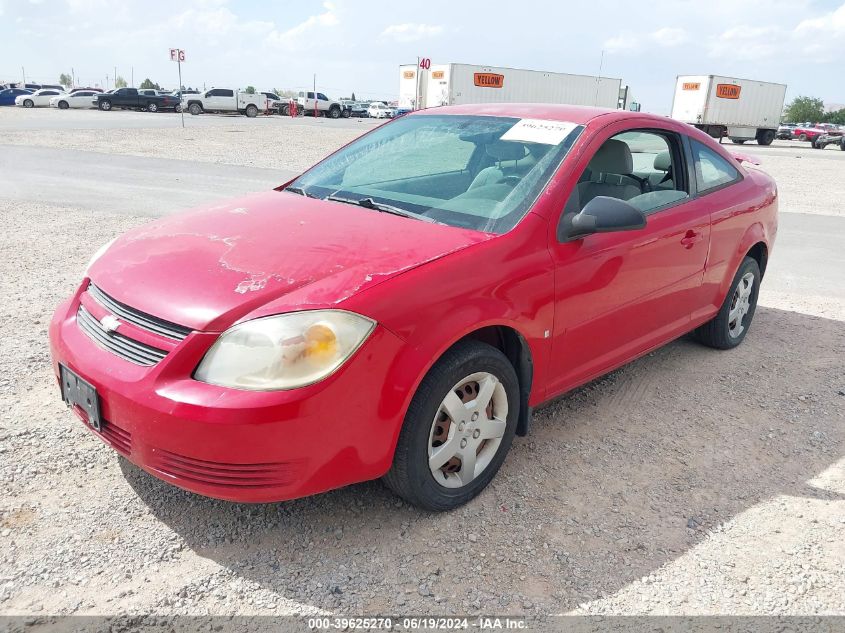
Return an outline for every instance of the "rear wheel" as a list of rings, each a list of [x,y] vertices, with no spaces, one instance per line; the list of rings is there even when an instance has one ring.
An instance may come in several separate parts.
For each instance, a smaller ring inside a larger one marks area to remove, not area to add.
[[[804,142],[808,140],[808,138],[806,134],[805,133],[801,133],[798,137],[798,140]]]
[[[519,408],[519,394],[518,381],[512,365],[498,349],[477,341],[465,341],[452,348],[437,362],[421,383],[408,409],[396,448],[392,467],[384,478],[386,485],[410,503],[429,510],[441,511],[455,508],[469,501],[483,490],[493,478],[504,460],[514,436]]]
[[[711,320],[695,330],[694,335],[702,344],[718,349],[730,349],[740,344],[748,332],[756,309],[761,277],[759,266],[753,258],[745,257],[733,281],[729,291],[717,315]]]
[[[349,118],[351,114],[351,111],[347,109],[343,109],[341,113],[341,117],[344,118]]]
[[[771,145],[775,138],[775,132],[772,130],[763,130],[758,133],[757,138],[758,144],[766,146]]]
[[[245,109],[245,113],[247,117],[252,118],[256,117],[258,113],[258,109],[255,105],[251,104]]]
[[[58,102],[58,108],[61,109],[67,109],[69,108],[69,104],[65,101],[63,100]]]
[[[154,113],[158,111],[158,106],[157,104],[153,102],[149,102],[146,107],[146,111]]]

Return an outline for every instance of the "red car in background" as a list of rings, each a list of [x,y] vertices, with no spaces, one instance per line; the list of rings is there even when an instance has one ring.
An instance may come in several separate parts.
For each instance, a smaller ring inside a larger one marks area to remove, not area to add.
[[[409,114],[367,133],[279,189],[165,218],[125,234],[96,252],[75,294],[59,306],[50,325],[51,352],[63,399],[106,444],[154,476],[203,495],[244,502],[283,501],[378,477],[413,505],[446,511],[470,500],[492,481],[515,436],[527,434],[533,408],[691,331],[705,345],[720,349],[736,347],[748,333],[777,228],[778,195],[774,181],[762,171],[747,168],[704,133],[671,119],[633,112],[552,105],[446,106]]]

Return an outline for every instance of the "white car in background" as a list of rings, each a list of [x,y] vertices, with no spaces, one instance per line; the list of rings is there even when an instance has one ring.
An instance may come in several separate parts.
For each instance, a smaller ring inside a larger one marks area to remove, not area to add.
[[[52,89],[40,89],[29,95],[21,95],[15,98],[15,105],[29,108],[36,107],[49,107],[51,98],[63,94],[60,90]]]
[[[60,109],[77,108],[93,108],[93,97],[99,93],[95,91],[78,91],[73,93],[66,93],[55,96],[50,99],[49,105]]]
[[[367,109],[368,116],[374,118],[391,118],[393,115],[393,109],[386,105],[380,102],[372,102]]]

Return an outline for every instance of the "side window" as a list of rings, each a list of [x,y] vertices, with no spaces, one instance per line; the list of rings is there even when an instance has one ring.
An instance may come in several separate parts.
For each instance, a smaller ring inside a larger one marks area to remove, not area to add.
[[[695,140],[691,140],[692,151],[695,163],[696,178],[699,192],[704,193],[728,185],[741,179],[739,170],[727,160],[717,153]]]
[[[322,93],[318,93],[318,99],[324,101],[328,101],[328,98],[323,94]]]
[[[595,153],[582,173],[565,206],[564,214],[579,213],[590,201],[599,196],[610,197],[625,200],[646,214],[656,212],[666,206],[690,197],[680,140],[677,136],[671,133],[654,130],[631,130],[616,135],[604,142]]]

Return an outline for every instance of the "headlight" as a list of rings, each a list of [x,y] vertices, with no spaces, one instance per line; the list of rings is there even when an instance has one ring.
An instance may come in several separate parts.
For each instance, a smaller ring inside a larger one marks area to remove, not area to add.
[[[107,243],[101,246],[94,254],[90,259],[85,269],[85,274],[87,277],[89,271],[91,267],[108,249],[117,239],[117,236]]]
[[[375,327],[375,322],[365,316],[338,310],[315,310],[291,313],[252,320],[234,326],[222,334],[206,354],[195,371],[194,378],[207,383],[228,387],[260,391],[292,389],[309,385],[326,378],[344,363],[363,343]]]

